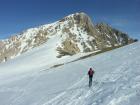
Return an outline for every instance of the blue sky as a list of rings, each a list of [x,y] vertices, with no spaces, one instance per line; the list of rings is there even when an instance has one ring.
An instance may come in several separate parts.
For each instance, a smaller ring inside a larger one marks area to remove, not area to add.
[[[118,29],[129,34],[131,37],[138,38],[140,39],[140,10],[140,0],[0,0],[0,39],[9,37],[10,36],[16,33],[18,33],[29,28],[49,23],[54,22],[70,14],[78,12],[84,12],[88,14],[91,18],[94,24],[98,23],[99,22],[105,22]]]

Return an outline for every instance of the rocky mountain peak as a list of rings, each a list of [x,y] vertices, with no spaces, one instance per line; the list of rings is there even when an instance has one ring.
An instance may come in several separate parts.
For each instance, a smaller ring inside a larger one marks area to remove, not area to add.
[[[87,14],[83,12],[79,12],[79,13],[72,14],[67,16],[62,19],[60,19],[60,21],[73,20],[78,21],[78,22],[87,18],[89,18]]]
[[[115,46],[120,46],[128,44],[133,42],[133,39],[130,39],[127,34],[125,34],[120,31],[113,28],[107,24],[105,23],[100,23],[94,26],[94,25],[89,16],[85,13],[81,12],[82,13],[77,13],[69,15],[58,21],[53,23],[44,25],[34,28],[29,29],[10,38],[6,40],[0,41],[0,62],[5,61],[4,59],[10,59],[20,55],[21,54],[29,50],[39,46],[43,44],[48,44],[53,42],[53,46],[55,46],[53,50],[57,52],[56,58],[57,57],[62,57],[66,55],[73,55],[77,53],[84,52],[88,52],[102,50],[109,47],[112,48]],[[54,42],[52,41],[55,40]]]

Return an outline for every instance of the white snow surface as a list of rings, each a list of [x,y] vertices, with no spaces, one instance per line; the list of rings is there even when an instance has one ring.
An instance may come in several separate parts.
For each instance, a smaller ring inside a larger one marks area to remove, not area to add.
[[[69,63],[67,63],[87,54],[76,54],[78,55],[64,57],[63,59],[58,59],[53,56],[57,52],[53,52],[54,44],[48,46],[45,44],[39,47],[29,51],[20,56],[5,63],[0,64],[0,105],[140,105],[140,42],[138,42],[112,51],[111,51],[94,56],[84,59]],[[95,71],[93,78],[93,86],[90,88],[88,88],[88,77],[87,72],[91,66]],[[47,69],[56,64],[61,64],[64,63],[64,65],[55,68]]]

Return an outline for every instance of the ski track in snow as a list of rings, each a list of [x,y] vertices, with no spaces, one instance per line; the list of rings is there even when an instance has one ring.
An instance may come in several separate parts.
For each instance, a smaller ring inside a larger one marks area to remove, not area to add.
[[[101,54],[81,60],[67,64],[63,65],[59,67],[44,71],[42,71],[42,67],[39,65],[37,70],[31,70],[29,71],[25,70],[25,72],[21,71],[21,73],[14,71],[14,73],[8,72],[4,72],[1,69],[1,67],[8,71],[9,67],[5,64],[0,64],[0,74],[2,73],[2,78],[0,78],[0,105],[140,105],[140,69],[139,71],[140,65],[140,43],[138,42],[112,51]],[[87,71],[89,67],[93,67],[95,74],[93,78],[93,85],[90,89],[88,86],[88,80]],[[20,60],[24,59],[23,65],[27,60],[30,62],[29,56],[24,55],[24,57],[20,57],[16,60]],[[68,62],[67,60],[71,60],[80,56],[78,54],[72,58],[67,58],[61,61]],[[45,55],[40,55],[35,59],[43,60],[41,56]],[[17,67],[20,71],[20,67],[17,61]],[[10,66],[12,70],[16,66]],[[32,66],[34,65],[34,62],[31,62]],[[26,70],[29,67],[25,67]],[[37,61],[40,62],[42,61]],[[53,65],[54,61],[52,64]],[[22,69],[23,71],[23,66]]]

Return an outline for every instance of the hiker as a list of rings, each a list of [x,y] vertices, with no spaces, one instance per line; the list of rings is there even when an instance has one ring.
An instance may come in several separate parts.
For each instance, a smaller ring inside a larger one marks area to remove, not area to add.
[[[88,72],[89,78],[89,87],[93,86],[92,85],[92,80],[94,72],[94,71],[91,67]]]

